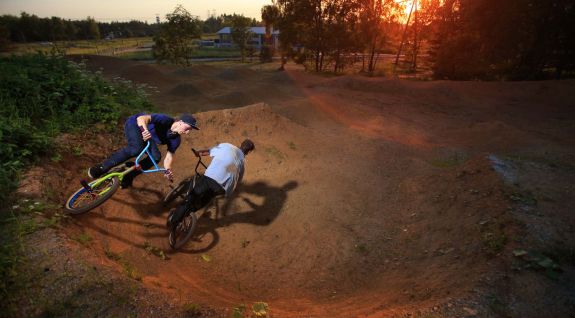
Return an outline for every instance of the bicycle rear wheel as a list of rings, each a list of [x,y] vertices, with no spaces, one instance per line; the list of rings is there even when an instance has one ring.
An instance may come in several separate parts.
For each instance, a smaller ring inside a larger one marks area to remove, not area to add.
[[[83,187],[70,196],[65,205],[65,212],[69,214],[79,214],[87,212],[95,208],[100,205],[112,196],[118,188],[120,184],[119,180],[117,176],[112,176],[101,180],[95,180],[89,184],[92,191],[90,192]]]
[[[171,229],[169,236],[169,243],[173,250],[177,250],[181,248],[185,244],[186,244],[191,237],[197,224],[197,217],[195,213],[191,212],[176,226]]]

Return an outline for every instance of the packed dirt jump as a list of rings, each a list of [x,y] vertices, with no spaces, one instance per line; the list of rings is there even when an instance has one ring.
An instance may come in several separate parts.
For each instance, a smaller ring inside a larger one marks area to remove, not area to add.
[[[159,290],[177,301],[189,301],[214,309],[212,315],[230,317],[230,309],[242,303],[267,302],[272,317],[335,317],[462,316],[567,317],[575,312],[573,251],[575,239],[574,193],[575,175],[575,81],[526,82],[422,82],[352,76],[329,77],[313,75],[289,63],[286,72],[275,71],[277,65],[221,66],[197,65],[185,68],[133,62],[105,57],[84,57],[86,65],[110,78],[119,77],[147,85],[158,111],[175,115],[184,112],[196,114],[200,130],[186,135],[176,154],[174,168],[176,182],[192,175],[196,160],[189,148],[208,148],[220,142],[240,143],[245,137],[254,140],[257,150],[247,157],[244,182],[230,199],[220,199],[206,210],[191,241],[180,251],[170,252],[165,223],[169,208],[160,203],[170,185],[159,173],[139,176],[131,189],[119,190],[113,198],[91,212],[75,217],[63,230],[70,236],[85,232],[94,238],[92,252],[99,257],[101,265],[121,269],[105,255],[111,251],[135,265],[146,288]],[[48,176],[48,183],[63,199],[78,187],[86,169],[123,144],[120,128],[113,144],[101,136],[82,156],[66,163],[68,173]],[[560,267],[554,280],[516,256],[518,250],[547,252]],[[166,252],[166,260],[146,252],[150,245]]]

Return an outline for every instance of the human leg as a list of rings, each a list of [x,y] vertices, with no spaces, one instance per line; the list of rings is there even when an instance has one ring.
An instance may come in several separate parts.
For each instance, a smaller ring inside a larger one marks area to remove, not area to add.
[[[138,155],[144,147],[145,143],[142,138],[139,129],[135,123],[126,122],[124,129],[125,136],[127,141],[127,146],[115,152],[101,164],[96,165],[90,168],[88,172],[89,176],[93,178],[97,178],[108,171],[113,167],[129,159]]]

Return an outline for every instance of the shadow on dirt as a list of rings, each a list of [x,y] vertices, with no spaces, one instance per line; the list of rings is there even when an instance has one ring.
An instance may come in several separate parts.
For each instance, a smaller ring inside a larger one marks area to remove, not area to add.
[[[251,224],[259,226],[267,226],[275,220],[281,211],[287,198],[287,193],[298,186],[297,181],[290,181],[279,187],[271,186],[264,182],[259,182],[241,185],[235,193],[220,207],[217,201],[213,204],[215,207],[215,214],[212,219],[208,213],[204,214],[199,220],[195,233],[187,247],[189,247],[178,252],[193,254],[206,252],[216,246],[219,240],[218,228],[229,226],[233,224]],[[251,210],[244,212],[234,213],[231,207],[235,204],[233,203],[240,199],[249,206]],[[263,203],[257,205],[251,200],[241,195],[246,194],[255,195],[263,197]],[[206,240],[206,236],[210,242],[199,249],[193,248],[194,242],[202,242]]]

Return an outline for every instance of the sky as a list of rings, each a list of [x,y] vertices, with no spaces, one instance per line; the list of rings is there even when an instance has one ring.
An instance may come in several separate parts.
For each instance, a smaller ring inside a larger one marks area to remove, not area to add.
[[[9,14],[19,16],[22,11],[44,18],[54,16],[67,19],[82,20],[89,16],[93,17],[98,21],[104,22],[137,20],[153,23],[158,15],[163,22],[165,15],[172,12],[179,3],[193,15],[195,15],[204,21],[208,16],[208,11],[213,12],[217,15],[234,13],[261,20],[261,6],[272,4],[272,0],[153,0],[26,0],[0,0],[0,15]]]

